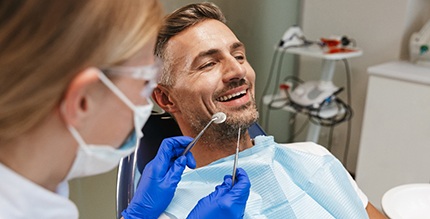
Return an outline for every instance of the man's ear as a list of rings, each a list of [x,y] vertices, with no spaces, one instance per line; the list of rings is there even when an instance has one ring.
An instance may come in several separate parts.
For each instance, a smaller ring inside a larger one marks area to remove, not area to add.
[[[90,100],[90,93],[99,82],[98,74],[100,70],[96,68],[87,68],[80,72],[73,78],[68,87],[65,93],[64,97],[60,106],[61,113],[66,123],[71,125],[77,127],[81,124],[87,119],[89,115],[93,105]]]
[[[164,87],[160,85],[157,85],[152,94],[152,97],[155,102],[165,111],[171,113],[177,112],[178,110],[174,101],[171,97],[168,88]]]

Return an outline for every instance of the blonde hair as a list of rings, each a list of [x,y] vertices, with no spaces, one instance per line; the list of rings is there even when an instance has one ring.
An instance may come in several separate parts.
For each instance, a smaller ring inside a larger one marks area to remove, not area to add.
[[[36,1],[30,0],[15,0],[13,1],[1,1],[0,7],[0,142],[20,135],[31,129],[48,116],[60,102],[69,83],[78,72],[91,66],[102,67],[108,67],[120,64],[134,55],[148,42],[150,38],[156,36],[162,21],[162,8],[158,0],[137,0],[129,1],[107,0],[102,1],[92,0],[67,0],[63,1],[53,0]]]

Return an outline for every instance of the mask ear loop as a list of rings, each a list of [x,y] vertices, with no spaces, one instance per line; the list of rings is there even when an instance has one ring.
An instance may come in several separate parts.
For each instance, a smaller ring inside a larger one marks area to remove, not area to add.
[[[98,75],[101,81],[115,94],[131,109],[134,111],[136,111],[136,107],[135,106],[124,94],[124,93],[117,88],[116,85],[113,84],[110,79],[108,79],[106,75],[99,70],[98,71]]]
[[[75,127],[67,123],[66,125],[69,131],[77,142],[79,147],[84,148],[82,149],[87,150],[87,145],[80,134],[78,132]],[[64,102],[61,106],[61,111],[64,115],[65,113],[65,108]]]
[[[117,88],[117,86],[113,84],[113,82],[109,79],[108,79],[106,75],[99,70],[98,71],[98,75],[101,81],[119,98],[131,109],[132,109],[134,113],[138,113],[137,107],[130,101],[128,97],[126,97],[124,93]]]
[[[135,105],[124,95],[122,91],[121,91],[109,80],[105,74],[103,74],[99,69],[98,73],[100,80],[114,93],[128,106],[132,109],[134,113],[138,112]],[[132,158],[131,163],[132,163],[131,182],[135,182],[136,177],[137,161],[137,151],[139,147],[137,145],[134,151],[134,156],[129,156],[129,158]],[[131,194],[134,194],[135,189],[133,185],[131,190]]]
[[[88,150],[87,145],[81,136],[78,132],[73,126],[69,125],[67,125],[67,129],[68,128],[70,132],[78,143],[80,147],[84,149],[84,150]]]

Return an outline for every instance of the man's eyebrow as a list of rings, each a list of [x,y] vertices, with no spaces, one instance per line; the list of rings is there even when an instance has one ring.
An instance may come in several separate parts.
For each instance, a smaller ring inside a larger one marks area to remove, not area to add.
[[[218,49],[208,49],[210,50],[200,52],[196,57],[195,59],[201,58],[203,57],[210,56],[214,54],[218,53],[221,51]]]
[[[203,51],[198,54],[194,59],[193,63],[201,58],[207,57],[208,56],[212,56],[216,54],[221,53],[221,50],[217,49],[208,49],[210,50]],[[234,50],[240,48],[245,48],[244,44],[241,42],[234,42],[230,47],[231,50]]]
[[[195,59],[207,56],[210,56],[218,53],[221,51],[218,49],[208,49],[210,50],[200,52],[196,57]],[[241,42],[236,42],[234,43],[230,46],[231,51],[232,50],[239,48],[245,48],[244,44]]]
[[[237,49],[238,48],[242,48],[240,47],[245,48],[245,45],[241,42],[236,42],[234,43],[230,46],[231,51],[232,50]]]

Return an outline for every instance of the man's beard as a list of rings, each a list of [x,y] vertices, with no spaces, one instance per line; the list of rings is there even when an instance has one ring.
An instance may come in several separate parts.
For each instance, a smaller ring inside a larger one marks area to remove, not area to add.
[[[213,123],[205,132],[199,140],[200,144],[204,145],[209,150],[222,150],[231,148],[235,144],[237,140],[238,133],[239,127],[242,131],[241,136],[243,136],[243,133],[253,124],[258,121],[258,113],[255,102],[254,100],[243,106],[235,110],[235,112],[228,114],[226,112],[227,118],[224,123],[217,124]],[[196,135],[206,126],[208,122],[208,118],[198,118],[202,116],[197,115],[193,115],[189,114],[190,118],[191,124],[193,131]]]

